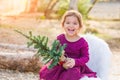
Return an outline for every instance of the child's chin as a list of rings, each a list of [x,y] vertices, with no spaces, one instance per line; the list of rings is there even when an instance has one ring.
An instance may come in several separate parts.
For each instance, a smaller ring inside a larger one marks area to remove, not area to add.
[[[74,32],[68,32],[69,35],[74,35]]]
[[[72,37],[73,36],[75,35],[73,34],[67,34]]]

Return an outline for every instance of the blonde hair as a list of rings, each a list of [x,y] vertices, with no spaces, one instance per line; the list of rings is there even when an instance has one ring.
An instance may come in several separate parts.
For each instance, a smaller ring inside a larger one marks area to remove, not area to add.
[[[63,27],[64,25],[64,24],[66,17],[71,16],[75,16],[78,20],[80,27],[81,29],[83,27],[82,16],[80,12],[73,10],[69,10],[65,12],[62,18],[62,23],[61,21]]]

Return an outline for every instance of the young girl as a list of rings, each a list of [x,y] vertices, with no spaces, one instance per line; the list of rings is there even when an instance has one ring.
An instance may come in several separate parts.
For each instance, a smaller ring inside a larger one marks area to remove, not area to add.
[[[40,73],[40,80],[82,80],[82,79],[84,76],[96,78],[97,76],[96,77],[96,72],[94,72],[90,69],[88,68],[86,64],[89,60],[88,45],[85,39],[77,34],[79,33],[79,32],[83,26],[81,14],[79,12],[72,10],[68,10],[70,11],[67,11],[64,15],[62,19],[62,26],[65,31],[65,35],[64,33],[59,35],[58,37],[57,35],[57,38],[63,46],[63,44],[66,44],[67,45],[65,49],[64,50],[64,56],[61,56],[60,60],[65,63],[61,64],[58,63],[55,67],[51,68],[53,69],[48,69],[46,64],[44,67],[41,68],[39,75]]]

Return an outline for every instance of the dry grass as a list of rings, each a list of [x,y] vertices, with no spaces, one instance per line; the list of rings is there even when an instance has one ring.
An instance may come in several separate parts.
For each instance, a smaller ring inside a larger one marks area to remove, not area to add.
[[[16,29],[21,31],[26,34],[28,34],[29,31],[32,31],[34,35],[44,35],[49,37],[49,42],[51,45],[51,42],[55,39],[58,34],[62,32],[61,27],[59,25],[59,21],[53,20],[47,20],[43,21],[41,20],[38,22],[37,22],[33,19],[19,18],[21,19],[12,20],[12,17],[11,19],[7,19],[4,21],[2,23],[0,27],[0,43],[14,44],[21,45],[25,45],[27,41],[27,39],[14,31]],[[114,57],[112,61],[112,66],[111,70],[112,70],[110,74],[110,80],[118,80],[120,75],[119,76],[120,72],[118,69],[119,65],[120,65],[119,58],[119,48],[120,41],[116,39],[118,39],[120,38],[118,32],[119,34],[119,28],[116,29],[116,23],[112,22],[109,23],[105,22],[88,21],[88,23],[91,28],[92,25],[95,29],[96,26],[99,30],[99,33],[102,34],[107,34],[111,37],[106,39],[109,44],[111,49],[113,52],[113,57]],[[10,58],[11,60],[12,61],[6,60],[5,61],[6,57],[1,56],[0,59],[1,59],[0,61],[4,61],[2,62],[6,64],[4,64],[6,68],[4,69],[13,69],[19,71],[33,71],[35,69],[37,72],[39,67],[36,67],[37,61],[32,58],[29,59],[23,58],[20,60],[13,60],[13,58]],[[38,80],[38,74],[28,73],[23,73],[11,71],[6,70],[2,70],[0,71],[1,77],[0,75],[1,80],[28,80],[26,79],[33,80]],[[16,49],[16,52],[14,48],[9,50],[6,46],[6,49],[0,49],[1,50],[0,52],[6,53],[5,52],[12,52],[19,54]],[[118,22],[117,25],[120,25]],[[112,27],[111,25],[112,23]],[[28,55],[27,53],[26,55]],[[17,79],[18,78],[20,79]]]
[[[0,80],[39,80],[39,75],[31,72],[23,73],[16,71],[10,70],[0,69]]]

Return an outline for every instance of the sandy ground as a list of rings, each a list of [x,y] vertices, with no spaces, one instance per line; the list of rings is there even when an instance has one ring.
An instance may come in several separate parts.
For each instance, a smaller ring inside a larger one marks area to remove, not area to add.
[[[112,18],[116,19],[120,19],[120,2],[116,2],[108,3],[110,2],[102,3],[103,2],[95,4],[94,8],[93,8],[89,14],[90,16],[101,19],[101,18],[104,19],[114,19]],[[102,6],[101,7],[101,5],[102,5]],[[108,18],[108,16],[109,16],[109,17]]]
[[[16,18],[10,17],[1,17],[0,21],[0,52],[15,52],[14,49],[12,50],[7,49],[7,47],[5,48],[4,49],[2,45],[1,47],[1,44],[15,45],[17,44],[18,46],[25,45],[27,40],[22,36],[13,31],[15,30],[13,29],[17,29],[22,31],[27,34],[28,32],[28,31],[32,30],[33,32],[33,34],[38,35],[36,34],[46,35],[50,38],[50,42],[54,39],[56,35],[60,33],[63,30],[60,30],[60,26],[58,26],[59,22],[57,21],[51,20],[50,22],[49,20],[43,21],[42,20],[36,21],[36,19],[34,18],[30,18],[18,17],[20,18],[14,17]],[[91,26],[95,26],[94,27],[98,28],[102,35],[103,34],[107,34],[113,37],[113,39],[107,41],[110,46],[111,50],[113,54],[111,62],[109,78],[109,80],[120,80],[120,60],[119,62],[120,56],[120,35],[119,37],[120,31],[120,23],[118,20],[117,22],[111,21],[110,22],[104,21],[99,22],[97,21],[90,21],[87,23]],[[22,73],[15,71],[10,70],[6,70],[0,69],[0,80],[37,80],[39,79],[38,74],[30,73]],[[97,6],[95,7],[101,8],[101,10],[106,6],[105,11],[107,10],[114,10],[115,12],[111,13],[113,12],[106,11],[112,14],[107,16],[111,16],[115,18],[120,18],[119,16],[119,12],[120,6],[118,2],[116,5],[111,5],[105,6],[107,5],[102,6],[102,8]],[[98,16],[99,11],[95,11],[96,13],[97,14],[93,16]],[[113,14],[117,14],[115,15],[113,16]],[[8,25],[10,26],[6,26],[6,24]],[[1,26],[5,25],[3,26],[5,27],[1,27]],[[107,7],[111,8],[109,9]],[[101,14],[103,12],[102,10]],[[104,14],[105,16],[107,15],[105,14]],[[45,32],[46,31],[48,32]]]

